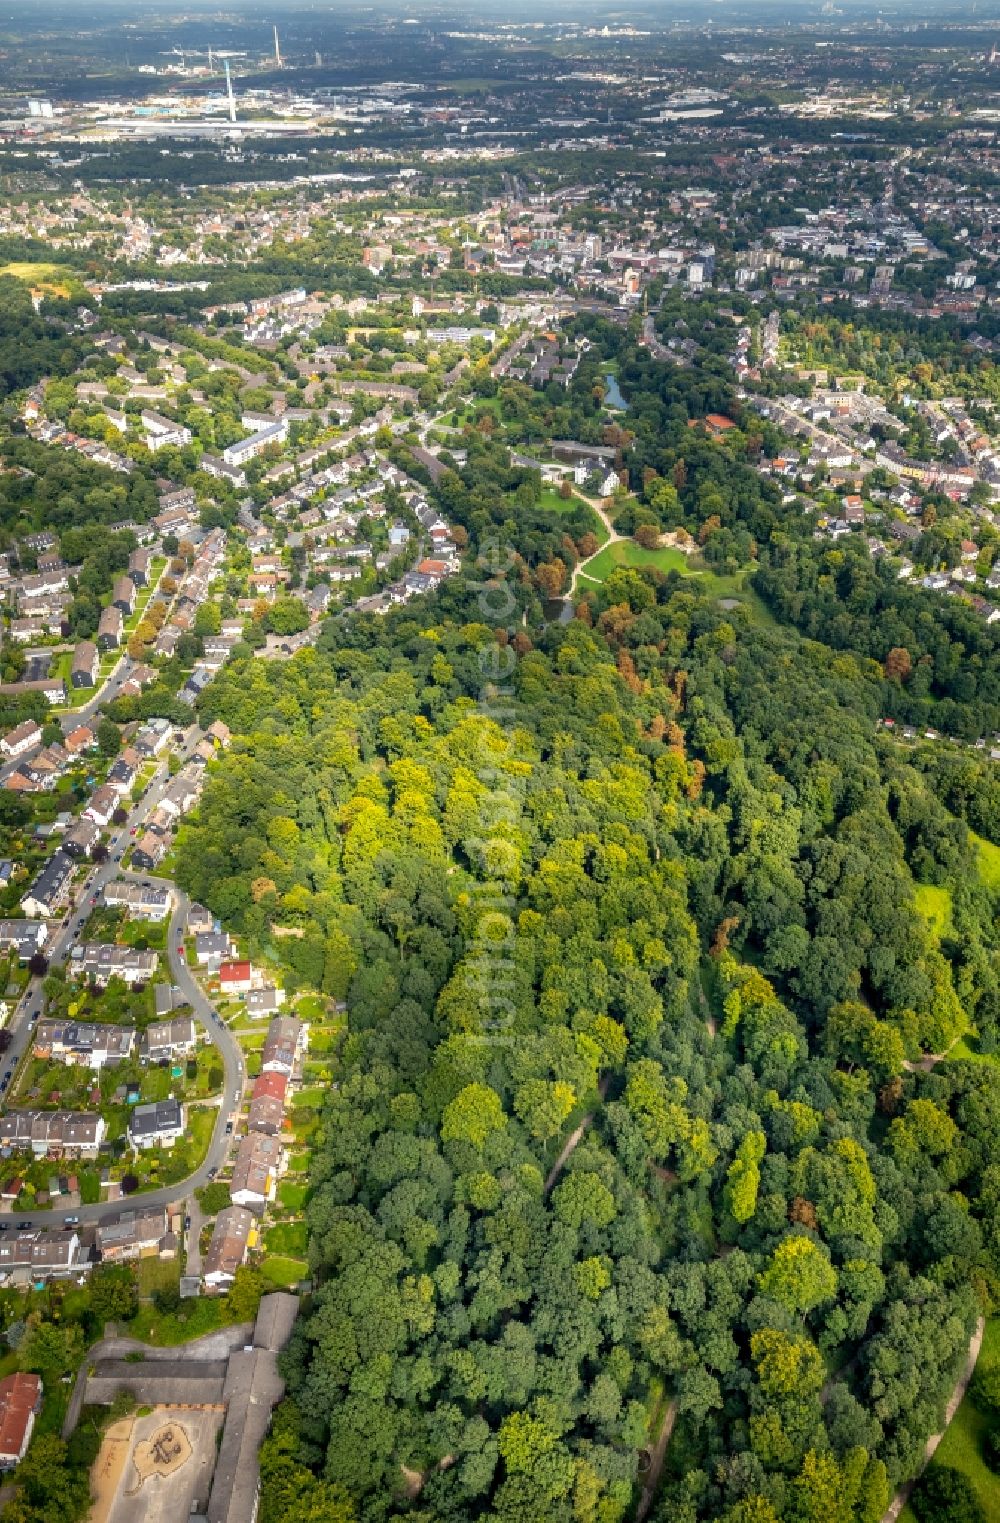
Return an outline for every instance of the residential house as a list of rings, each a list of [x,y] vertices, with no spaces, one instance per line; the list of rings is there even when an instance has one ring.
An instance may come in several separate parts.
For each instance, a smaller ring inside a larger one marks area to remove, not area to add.
[[[255,1081],[248,1116],[248,1130],[275,1134],[281,1130],[284,1117],[284,1104],[288,1081],[284,1073],[271,1071],[260,1075]]]
[[[273,1072],[280,1073],[287,1078],[291,1077],[302,1040],[303,1030],[302,1022],[291,1016],[278,1016],[271,1021],[261,1056],[261,1074]]]
[[[273,1015],[284,1001],[285,995],[283,989],[269,985],[258,988],[248,990],[245,997],[245,1005],[248,1014],[256,1018]]]
[[[195,1050],[198,1037],[197,1028],[192,1016],[178,1016],[167,1020],[157,1022],[146,1028],[140,1043],[141,1054],[151,1063],[176,1059],[181,1056],[187,1056]]]
[[[43,1384],[38,1374],[17,1371],[0,1380],[0,1471],[14,1468],[24,1456],[29,1444],[36,1416],[41,1411]]]
[[[192,437],[191,430],[185,426],[177,423],[150,409],[143,409],[140,415],[141,422],[145,431],[145,445],[153,453],[163,447],[181,447],[189,442]]]
[[[171,1147],[184,1133],[184,1109],[178,1100],[172,1098],[164,1101],[135,1106],[130,1114],[128,1126],[128,1136],[131,1146],[140,1149],[156,1146]]]
[[[132,866],[141,871],[151,872],[155,869],[166,853],[168,843],[163,837],[148,829],[138,841],[132,852]]]
[[[99,654],[96,644],[89,640],[83,640],[76,645],[72,660],[70,678],[71,686],[75,688],[90,687],[96,685],[99,669]]]
[[[82,725],[76,727],[65,736],[63,743],[66,749],[71,755],[75,756],[95,747],[97,743],[95,732],[88,725]]]
[[[42,921],[29,919],[0,919],[0,951],[7,953],[15,951],[20,962],[28,962],[30,958],[44,949],[49,933],[48,928]]]
[[[139,1208],[126,1211],[112,1220],[103,1220],[96,1230],[95,1243],[102,1263],[119,1263],[157,1256],[166,1259],[175,1258],[177,1250],[177,1237],[170,1229],[166,1210],[162,1208]]]
[[[0,1243],[0,1283],[22,1287],[49,1279],[64,1278],[77,1274],[88,1267],[81,1249],[79,1235],[74,1231],[56,1231],[49,1229],[26,1229],[5,1236]]]
[[[41,744],[42,736],[41,728],[34,720],[26,720],[0,738],[0,750],[6,758],[17,758]]]
[[[81,816],[66,833],[62,842],[62,849],[69,855],[79,860],[92,854],[100,839],[101,829],[93,819]]]
[[[229,957],[233,944],[227,933],[213,931],[199,931],[195,938],[195,954],[197,963],[213,971],[219,968],[224,960]]]
[[[187,930],[189,934],[196,935],[208,934],[213,931],[214,921],[211,912],[204,906],[194,901],[189,907],[187,917]]]
[[[204,1258],[203,1278],[207,1288],[219,1290],[228,1288],[234,1281],[237,1269],[244,1263],[249,1246],[256,1241],[256,1223],[252,1212],[245,1207],[234,1204],[221,1211],[216,1220],[210,1244]]]
[[[43,865],[21,903],[21,907],[29,917],[52,917],[68,896],[74,865],[72,858],[59,848]]]
[[[198,773],[189,765],[173,779],[162,796],[161,807],[174,817],[178,818],[187,813],[197,800],[200,792],[200,779]]]
[[[118,880],[107,885],[103,892],[103,902],[109,907],[126,909],[130,917],[160,923],[169,915],[172,901],[169,889],[156,885],[149,885],[127,880]]]
[[[241,1140],[234,1165],[230,1191],[233,1203],[261,1212],[269,1199],[273,1199],[276,1182],[282,1166],[284,1149],[278,1137],[254,1130]]]
[[[83,817],[91,820],[101,828],[106,828],[110,823],[115,811],[119,807],[120,799],[118,791],[111,784],[105,783],[96,789],[82,811]]]
[[[107,785],[114,788],[120,801],[124,801],[134,787],[138,778],[140,769],[140,757],[132,748],[127,748],[115,760],[109,770],[107,777]]]
[[[150,550],[141,546],[131,553],[128,563],[128,575],[137,587],[145,587],[149,580],[152,559]]]
[[[43,678],[0,684],[0,697],[21,698],[36,695],[43,696],[50,705],[60,705],[65,703],[66,697],[65,683],[58,677]]]
[[[136,584],[130,576],[125,575],[116,579],[112,592],[112,605],[120,611],[125,618],[129,617],[134,610],[136,599]]]
[[[97,643],[101,650],[107,651],[120,645],[124,626],[123,614],[119,608],[113,604],[102,610],[98,624],[97,637]]]
[[[233,995],[244,993],[252,987],[254,977],[251,963],[247,961],[230,961],[222,963],[219,969],[219,980],[223,994]]]

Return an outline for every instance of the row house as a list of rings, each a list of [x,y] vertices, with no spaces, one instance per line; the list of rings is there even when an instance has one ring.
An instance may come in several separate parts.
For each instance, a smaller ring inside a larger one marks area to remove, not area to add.
[[[106,1066],[114,1066],[131,1056],[135,1041],[134,1029],[105,1023],[50,1020],[42,1020],[36,1025],[32,1050],[35,1057],[75,1066],[83,1066],[99,1071]]]
[[[203,1278],[207,1288],[219,1291],[225,1290],[234,1282],[237,1270],[245,1261],[249,1247],[255,1246],[258,1239],[256,1220],[252,1212],[242,1205],[234,1204],[221,1211],[216,1219],[209,1247],[204,1257]]]
[[[302,1047],[304,1030],[302,1022],[291,1016],[278,1016],[271,1020],[261,1056],[261,1074],[273,1072],[283,1074],[287,1080],[291,1078],[296,1060]]]
[[[99,668],[99,653],[95,642],[85,639],[76,645],[71,663],[70,682],[72,687],[77,688],[91,687],[96,685]]]
[[[97,644],[101,650],[106,651],[118,647],[122,639],[124,627],[124,621],[121,609],[112,604],[102,610],[99,620],[97,634]]]
[[[61,678],[55,677],[44,678],[0,684],[0,697],[16,699],[33,696],[42,696],[51,706],[62,706],[66,700],[65,684]]]
[[[263,1132],[251,1131],[241,1141],[234,1164],[230,1192],[234,1204],[261,1213],[268,1201],[274,1199],[276,1186],[284,1161],[284,1149],[279,1137]]]
[[[34,956],[44,950],[49,934],[48,928],[41,920],[5,918],[0,920],[0,952],[8,954],[15,953],[20,963],[26,963]]]
[[[276,1134],[280,1132],[284,1119],[284,1106],[288,1083],[288,1076],[284,1072],[270,1071],[259,1075],[254,1084],[248,1115],[248,1130]]]
[[[19,1109],[9,1111],[0,1118],[0,1146],[19,1152],[30,1152],[36,1156],[95,1158],[106,1135],[106,1123],[100,1115],[79,1112]]]
[[[104,1220],[97,1228],[95,1242],[102,1263],[122,1263],[144,1258],[157,1257],[165,1259],[175,1258],[177,1251],[177,1238],[170,1228],[167,1213],[164,1208],[136,1209],[124,1212],[113,1220]]]
[[[39,1228],[22,1230],[4,1236],[0,1244],[0,1283],[22,1287],[44,1280],[64,1278],[80,1273],[88,1268],[86,1253],[75,1230],[65,1232]]]
[[[103,902],[107,907],[126,909],[130,918],[160,923],[168,917],[172,902],[169,889],[158,885],[149,885],[128,880],[118,880],[106,885],[103,891]]]
[[[71,968],[75,977],[85,977],[99,987],[105,987],[111,978],[119,978],[131,987],[146,984],[155,974],[158,963],[157,952],[110,943],[89,942],[73,948],[71,956]]]

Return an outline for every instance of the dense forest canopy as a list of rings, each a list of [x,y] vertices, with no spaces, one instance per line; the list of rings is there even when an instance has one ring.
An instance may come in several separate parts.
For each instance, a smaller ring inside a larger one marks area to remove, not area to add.
[[[850,653],[723,609],[680,578],[620,569],[567,625],[509,635],[482,618],[473,575],[419,610],[329,625],[317,649],[283,665],[236,661],[201,699],[203,718],[222,717],[239,735],[181,843],[180,882],[284,965],[286,982],[348,1001],[341,1078],[322,1115],[309,1212],[314,1291],[286,1363],[290,1394],[264,1454],[264,1518],[621,1519],[641,1487],[640,1457],[662,1400],[676,1401],[676,1423],[652,1516],[661,1520],[880,1519],[893,1486],[912,1471],[965,1356],[978,1300],[996,1276],[997,1078],[993,1064],[960,1062],[914,1072],[913,1059],[943,1050],[973,1023],[993,1042],[998,1008],[993,910],[963,815],[989,806],[983,779],[925,765],[875,736],[886,683],[866,649]],[[943,939],[917,906],[921,883],[952,887],[954,935]],[[515,568],[516,598],[532,595]]]

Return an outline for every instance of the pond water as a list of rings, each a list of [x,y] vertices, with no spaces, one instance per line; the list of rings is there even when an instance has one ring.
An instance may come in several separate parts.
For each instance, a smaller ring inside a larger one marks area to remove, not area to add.
[[[618,382],[617,377],[608,372],[604,377],[606,384],[605,403],[609,406],[624,411],[628,411],[628,404],[621,391]]]
[[[574,611],[572,602],[567,598],[560,597],[545,600],[543,604],[543,611],[548,622],[568,623],[573,616]]]

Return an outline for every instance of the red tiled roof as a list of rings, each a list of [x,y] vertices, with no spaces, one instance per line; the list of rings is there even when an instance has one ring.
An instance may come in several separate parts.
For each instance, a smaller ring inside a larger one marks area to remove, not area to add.
[[[0,1457],[14,1456],[20,1457],[33,1411],[41,1395],[42,1383],[37,1375],[17,1372],[0,1381]]]
[[[251,977],[251,961],[239,961],[237,962],[226,962],[221,965],[219,977],[221,983],[245,981]]]
[[[253,1100],[266,1096],[283,1102],[287,1086],[287,1076],[277,1071],[271,1070],[260,1075],[254,1083]]]

